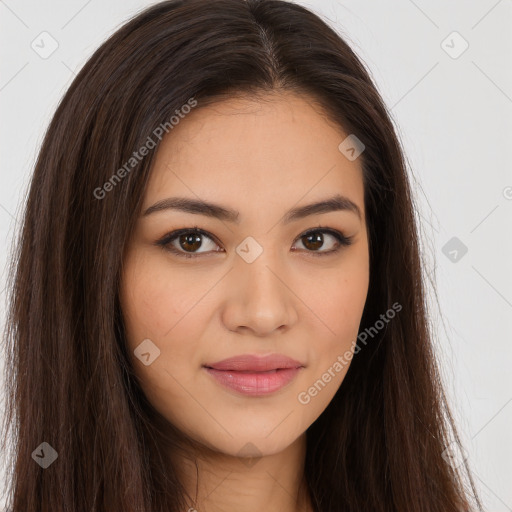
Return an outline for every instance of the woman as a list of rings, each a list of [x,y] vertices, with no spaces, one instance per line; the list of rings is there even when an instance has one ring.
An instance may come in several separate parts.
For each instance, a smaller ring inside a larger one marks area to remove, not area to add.
[[[118,30],[90,58],[62,100],[46,134],[32,180],[14,266],[6,340],[8,399],[6,428],[17,426],[11,471],[10,506],[13,511],[260,511],[449,511],[482,510],[467,463],[456,456],[458,437],[444,394],[432,348],[413,205],[403,154],[389,115],[366,69],[346,43],[319,18],[301,6],[281,1],[193,0],[161,2],[145,10]]]

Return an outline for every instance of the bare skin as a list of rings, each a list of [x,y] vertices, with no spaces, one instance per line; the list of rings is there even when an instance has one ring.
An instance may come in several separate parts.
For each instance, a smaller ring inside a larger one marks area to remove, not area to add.
[[[368,290],[369,260],[361,160],[348,160],[337,147],[349,135],[327,120],[308,98],[288,93],[267,95],[266,102],[235,97],[203,108],[199,105],[173,128],[160,145],[144,198],[142,212],[164,198],[181,197],[211,202],[239,212],[238,222],[168,208],[140,216],[125,255],[120,297],[127,331],[127,343],[142,388],[155,409],[198,446],[199,483],[196,479],[195,467],[186,457],[179,460],[191,507],[199,512],[313,511],[304,479],[304,460],[306,452],[306,431],[325,409],[344,380],[350,361],[339,371],[331,370],[340,355],[353,350]],[[206,371],[204,365],[242,354],[264,354],[281,353],[304,364],[293,380],[280,389],[264,396],[251,396],[223,386]],[[283,218],[290,209],[329,199],[339,193],[357,206],[360,216],[354,210],[346,209],[318,213],[284,223]],[[155,243],[177,229],[196,227],[208,233],[197,245],[178,236],[164,248]],[[147,338],[161,353],[147,366],[132,354]],[[351,245],[340,245],[325,227],[351,238]],[[328,382],[317,394],[306,393],[321,378]],[[241,254],[254,254],[258,247],[263,251],[250,263]],[[198,254],[190,259],[169,251],[170,246],[182,254]],[[252,462],[241,457],[252,449],[255,458]],[[303,233],[316,228],[313,241]],[[330,367],[330,378],[323,377]]]

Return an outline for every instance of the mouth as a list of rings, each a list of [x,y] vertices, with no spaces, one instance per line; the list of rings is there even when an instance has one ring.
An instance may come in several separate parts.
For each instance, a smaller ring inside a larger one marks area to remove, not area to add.
[[[263,396],[279,391],[291,382],[305,366],[300,362],[280,354],[273,354],[265,356],[250,355],[246,354],[227,359],[214,363],[203,365],[208,374],[212,376],[217,383],[240,394],[251,396]]]
[[[285,355],[279,354],[270,354],[265,356],[248,354],[236,356],[213,363],[205,364],[204,367],[224,371],[253,372],[265,372],[275,370],[288,369],[304,367],[302,363]]]

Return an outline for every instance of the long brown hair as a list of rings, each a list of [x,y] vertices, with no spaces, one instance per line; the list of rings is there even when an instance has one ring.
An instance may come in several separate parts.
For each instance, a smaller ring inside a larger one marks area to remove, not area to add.
[[[273,91],[293,91],[315,99],[332,121],[364,143],[362,161],[370,245],[370,285],[360,329],[373,336],[355,355],[345,379],[328,407],[307,431],[306,479],[316,511],[428,512],[482,510],[467,462],[455,466],[445,454],[447,448],[459,439],[442,386],[433,346],[426,301],[425,278],[406,164],[391,118],[366,68],[342,38],[320,18],[299,5],[278,0],[172,0],[150,6],[121,27],[89,59],[63,97],[45,135],[32,178],[21,228],[12,259],[5,343],[7,401],[3,440],[10,451],[8,504],[13,512],[184,511],[188,506],[177,468],[162,456],[161,441],[180,435],[151,408],[137,382],[126,351],[118,290],[125,247],[139,211],[163,125],[172,136],[170,117],[179,115],[184,105],[197,101],[197,107],[233,94],[261,95]],[[380,330],[375,328],[376,321],[395,304],[401,305],[400,312]],[[46,469],[35,462],[38,454],[52,455],[54,449],[58,458]],[[133,157],[149,138],[156,144],[143,158]]]

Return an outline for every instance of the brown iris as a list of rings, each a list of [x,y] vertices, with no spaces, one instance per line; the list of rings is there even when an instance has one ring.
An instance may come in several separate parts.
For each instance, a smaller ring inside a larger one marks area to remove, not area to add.
[[[180,246],[185,250],[189,250],[192,252],[200,248],[202,244],[201,235],[192,233],[192,234],[189,233],[180,235],[179,240]],[[185,246],[186,243],[189,247]]]
[[[305,247],[312,250],[320,248],[323,244],[323,236],[320,232],[316,232],[311,234],[306,235],[302,238],[306,240],[306,242],[303,242]],[[310,244],[309,246],[307,245]]]

